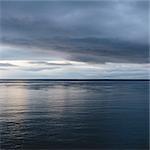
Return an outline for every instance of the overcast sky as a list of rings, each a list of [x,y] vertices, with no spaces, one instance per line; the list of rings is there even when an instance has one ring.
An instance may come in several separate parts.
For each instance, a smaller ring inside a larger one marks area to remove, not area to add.
[[[0,4],[1,8],[0,17],[0,31],[1,35],[0,44],[0,78],[95,78],[148,78],[149,58],[149,45],[148,41],[149,31],[149,26],[148,22],[149,16],[149,4],[148,0],[116,0],[94,1],[48,1],[16,1],[1,1]]]

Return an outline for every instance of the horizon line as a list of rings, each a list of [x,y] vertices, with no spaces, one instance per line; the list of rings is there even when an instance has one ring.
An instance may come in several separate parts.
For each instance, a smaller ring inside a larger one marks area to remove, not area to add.
[[[12,79],[8,78],[10,79],[0,79],[1,80],[42,80],[57,81],[150,81],[150,79],[122,79],[124,78],[120,79],[47,79],[35,78],[31,79],[33,78],[24,78]]]

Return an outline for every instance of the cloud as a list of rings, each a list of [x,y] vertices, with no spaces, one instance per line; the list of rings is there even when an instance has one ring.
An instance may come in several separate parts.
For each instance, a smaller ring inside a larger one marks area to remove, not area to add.
[[[21,69],[21,66],[19,70],[28,71],[34,72],[46,70],[51,70],[60,69],[60,67],[22,67]]]
[[[15,67],[17,66],[10,63],[0,63],[0,67]]]
[[[40,61],[31,61],[27,63],[38,65],[42,65],[51,66],[69,66],[74,64],[70,62],[54,62]]]
[[[98,1],[91,2],[83,1],[74,1],[70,2],[64,1],[43,1],[45,2],[37,1],[29,1],[25,2],[13,1],[14,2],[6,1],[7,2],[2,1],[1,4],[1,17],[0,15],[2,33],[1,42],[2,45],[8,45],[11,47],[16,47],[20,52],[19,54],[15,54],[18,59],[27,59],[31,57],[35,59],[47,59],[50,57],[59,57],[74,61],[94,63],[104,63],[108,62],[121,63],[145,63],[149,62],[148,26],[148,1]],[[14,57],[14,52],[10,50],[2,59],[6,59]],[[32,56],[28,56],[30,52]]]
[[[113,79],[149,79],[150,67],[150,65],[145,63],[140,64],[126,63],[112,63],[94,64],[90,64],[86,63],[81,65],[76,64],[69,66],[55,66],[57,65],[51,66],[53,65],[48,66],[44,64],[39,65],[37,64],[33,65],[29,63],[22,62],[23,66],[20,66],[12,69],[1,70],[0,78],[6,78],[10,77],[17,78],[40,78],[59,79],[57,78],[66,79],[104,79],[108,78]]]

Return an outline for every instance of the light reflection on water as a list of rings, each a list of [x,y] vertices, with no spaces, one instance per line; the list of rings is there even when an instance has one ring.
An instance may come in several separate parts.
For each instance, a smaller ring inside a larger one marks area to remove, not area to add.
[[[109,148],[113,148],[124,149],[122,148],[148,149],[148,81],[103,81],[99,82],[91,81],[82,82],[78,81],[74,82],[64,81],[59,82],[45,81],[30,81],[8,82],[1,82],[0,91],[0,100],[1,144],[1,148],[6,149],[39,149],[62,148],[66,149],[73,148],[96,148],[100,149]]]

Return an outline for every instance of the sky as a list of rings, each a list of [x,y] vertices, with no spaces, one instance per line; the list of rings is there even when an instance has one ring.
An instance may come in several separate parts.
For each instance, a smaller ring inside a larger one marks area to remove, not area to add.
[[[149,0],[101,0],[97,1],[75,0],[68,1],[58,0],[49,1],[31,0],[24,1],[6,0],[1,0],[0,5],[0,78],[23,79],[27,78],[52,79],[132,79],[148,79],[150,70],[149,57]]]

